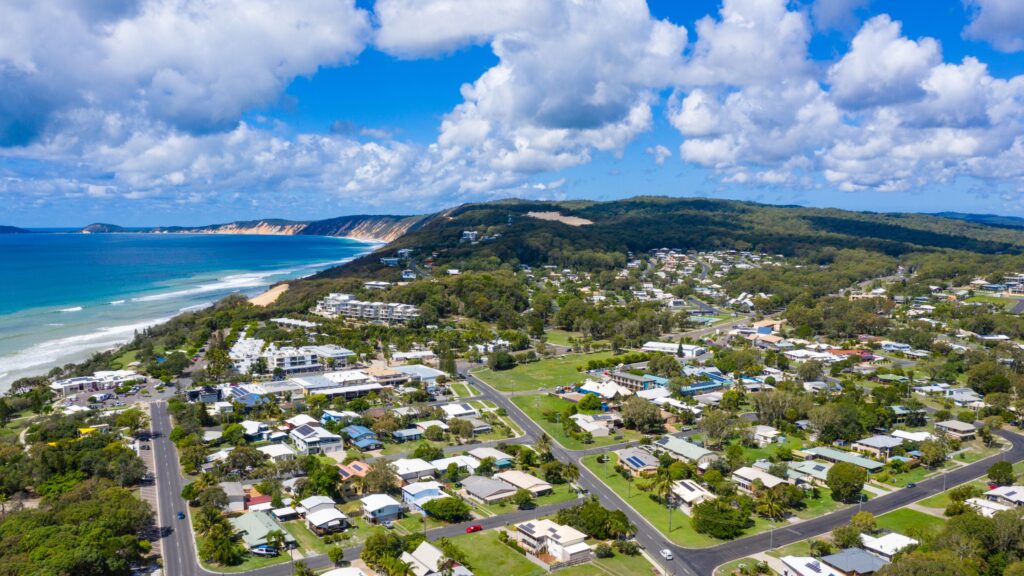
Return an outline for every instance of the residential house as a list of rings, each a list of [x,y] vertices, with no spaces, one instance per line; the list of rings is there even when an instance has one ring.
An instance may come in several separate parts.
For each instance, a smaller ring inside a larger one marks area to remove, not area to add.
[[[554,558],[555,562],[573,564],[589,561],[592,556],[591,547],[585,543],[586,535],[571,527],[562,525],[546,520],[533,520],[517,524],[514,535],[519,544],[528,552],[534,555],[545,553]]]
[[[789,574],[796,576],[848,576],[819,560],[812,557],[784,556],[779,558],[785,566]]]
[[[448,431],[449,427],[446,423],[440,420],[428,420],[415,423],[414,426],[422,432],[425,432],[429,427],[435,426],[439,428],[443,431]]]
[[[394,521],[401,517],[402,511],[402,504],[390,496],[385,494],[371,494],[360,499],[363,511],[363,516],[370,524],[377,524],[388,521]]]
[[[284,534],[285,548],[292,548],[296,546],[296,539],[273,518],[265,512],[249,512],[229,519],[230,524],[241,537],[244,544],[248,550],[269,544],[266,537],[271,532],[280,532]]]
[[[416,427],[408,428],[407,429],[397,430],[391,433],[392,439],[397,443],[402,443],[421,440],[423,437],[423,431]]]
[[[706,488],[694,480],[687,479],[677,481],[673,483],[672,491],[680,503],[679,509],[688,514],[692,514],[693,507],[704,502],[715,499],[715,495]]]
[[[306,425],[315,425],[319,423],[315,418],[306,414],[300,414],[286,419],[284,423],[287,428],[294,429]]]
[[[329,409],[324,409],[320,422],[325,425],[329,422],[333,422],[346,423],[359,418],[360,417],[358,413],[351,411],[337,411]]]
[[[875,537],[868,534],[861,534],[860,539],[864,549],[889,561],[898,553],[919,544],[918,540],[894,532],[890,532],[878,537]]]
[[[408,484],[402,488],[403,499],[408,506],[411,512],[426,514],[422,507],[430,501],[437,499],[448,497],[448,494],[442,490],[442,485],[435,481],[425,481]]]
[[[939,432],[961,441],[974,439],[976,434],[976,428],[973,424],[962,422],[958,420],[948,420],[935,423],[935,429]]]
[[[656,472],[660,463],[657,457],[647,451],[637,448],[631,447],[616,451],[615,453],[618,458],[618,463],[629,471],[632,476],[645,476]]]
[[[253,442],[266,439],[270,430],[268,425],[262,422],[249,420],[245,420],[240,423],[244,431],[244,436],[247,441]]]
[[[698,345],[653,341],[645,343],[640,350],[647,352],[657,352],[675,355],[682,358],[696,358],[707,353],[707,349]]]
[[[266,455],[271,460],[275,462],[281,462],[294,459],[296,456],[296,452],[293,448],[286,444],[271,444],[259,447],[256,449]]]
[[[368,463],[357,460],[344,464],[339,464],[338,466],[339,472],[342,482],[347,482],[356,478],[363,478],[373,469]]]
[[[502,480],[510,484],[516,488],[520,488],[528,490],[535,496],[539,496],[550,493],[553,489],[552,485],[547,482],[528,473],[516,470],[506,470],[495,474],[494,478]]]
[[[361,451],[369,451],[381,449],[383,445],[374,432],[365,426],[357,425],[351,425],[341,429],[342,434],[347,438],[350,445],[357,448]]]
[[[771,426],[763,425],[756,425],[750,428],[751,430],[754,442],[760,447],[764,447],[776,442],[781,435],[781,432],[777,429]]]
[[[885,461],[889,459],[895,449],[903,446],[903,440],[892,436],[882,435],[876,435],[870,437],[864,438],[857,441],[852,444],[851,448],[856,451],[868,454],[874,457]]]
[[[344,444],[341,436],[332,433],[320,426],[306,424],[290,430],[289,436],[298,452],[305,455],[324,453],[325,454],[344,450]]]
[[[348,527],[349,523],[346,515],[336,508],[332,507],[305,514],[305,520],[307,525],[313,532],[320,536],[341,531]]]
[[[834,568],[846,576],[867,576],[880,570],[890,562],[872,554],[860,548],[847,548],[836,553],[821,557],[822,562]]]
[[[1024,506],[1024,486],[1000,486],[986,492],[984,495],[988,500],[1009,506],[1016,507]]]
[[[935,435],[927,431],[914,432],[902,430],[896,430],[891,433],[891,436],[907,441],[915,443],[920,443],[929,440],[935,440]]]
[[[845,462],[860,466],[869,472],[875,472],[881,470],[885,464],[851,453],[824,446],[815,447],[796,451],[794,451],[794,456],[799,456],[803,455],[808,458],[816,458],[834,463]]]
[[[408,482],[417,480],[423,478],[433,478],[435,470],[431,464],[421,459],[417,458],[408,459],[402,458],[391,462],[396,474],[402,482]]]
[[[480,416],[479,411],[467,403],[452,403],[439,406],[444,414],[443,418],[446,422],[456,418],[460,419],[475,418]]]
[[[395,366],[391,368],[406,375],[414,382],[420,383],[428,393],[433,394],[435,393],[430,391],[438,386],[437,379],[442,376],[448,376],[443,371],[420,364],[413,364],[409,365]]]
[[[413,552],[403,552],[399,560],[408,565],[414,576],[474,576],[471,571],[458,563],[448,564],[448,559],[443,551],[427,541],[423,541]]]
[[[596,396],[604,401],[610,402],[624,399],[634,393],[628,388],[610,380],[600,381],[588,379],[575,389],[582,394],[590,394]]]
[[[511,468],[515,460],[511,455],[491,447],[480,447],[469,450],[468,454],[481,461],[487,458],[494,458],[494,467],[498,469]]]
[[[319,495],[315,495],[306,498],[300,501],[299,505],[302,509],[299,511],[307,515],[322,510],[335,508],[336,504],[334,500],[327,496]]]
[[[490,423],[487,422],[478,418],[469,418],[468,421],[472,427],[472,431],[474,435],[478,435],[485,434],[491,432],[493,428]]]
[[[752,493],[756,491],[756,483],[759,482],[765,488],[771,489],[778,485],[786,483],[786,480],[775,476],[762,469],[745,466],[734,471],[731,477],[739,489]]]
[[[460,471],[473,474],[480,465],[480,461],[471,456],[463,455],[456,455],[454,456],[434,460],[430,462],[437,474],[444,474],[453,463]]]
[[[221,482],[219,485],[227,496],[228,503],[225,509],[229,512],[240,512],[245,510],[245,506],[246,494],[240,482],[227,481],[229,482]]]
[[[696,465],[701,469],[706,469],[709,464],[719,458],[719,455],[712,451],[674,436],[666,435],[659,439],[652,445],[655,449],[663,451],[669,454],[674,458],[684,460]]]
[[[486,504],[491,504],[500,502],[511,498],[517,491],[516,487],[500,479],[474,475],[466,478],[461,481],[462,489],[463,493],[473,499]]]
[[[984,499],[982,498],[974,497],[966,500],[965,503],[983,516],[990,518],[999,512],[1011,510],[1015,507],[994,501]]]

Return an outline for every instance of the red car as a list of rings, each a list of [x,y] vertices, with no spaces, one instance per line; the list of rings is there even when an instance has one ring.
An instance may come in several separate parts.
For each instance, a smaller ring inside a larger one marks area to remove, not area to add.
[[[477,532],[482,530],[482,526],[480,525],[473,525],[466,528],[466,533],[472,533]]]

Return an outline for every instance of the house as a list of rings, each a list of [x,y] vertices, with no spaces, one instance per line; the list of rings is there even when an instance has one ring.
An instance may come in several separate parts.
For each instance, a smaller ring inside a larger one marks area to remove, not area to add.
[[[614,421],[609,418],[603,418],[604,414],[594,415],[582,414],[579,413],[570,415],[570,419],[576,423],[582,431],[590,433],[592,437],[606,437],[610,435]]]
[[[500,469],[512,467],[515,459],[510,455],[494,448],[488,447],[482,447],[469,450],[468,454],[481,461],[487,458],[494,458],[494,467]]]
[[[240,482],[221,482],[219,485],[227,496],[228,503],[225,509],[229,512],[240,512],[245,510],[245,503],[246,495]]]
[[[951,400],[955,404],[959,406],[968,406],[982,401],[982,397],[972,389],[968,388],[947,388],[942,393],[943,397]]]
[[[913,350],[912,346],[908,344],[896,342],[888,341],[881,341],[881,347],[883,351],[890,352],[902,352],[904,353]]]
[[[956,420],[947,420],[934,424],[937,431],[959,440],[970,440],[974,438],[976,434],[976,427],[972,424],[963,422]]]
[[[431,388],[437,386],[437,379],[442,376],[448,377],[445,372],[420,364],[411,364],[392,367],[393,370],[403,373],[413,381],[422,384],[429,393]]]
[[[474,435],[486,434],[492,431],[493,427],[487,422],[477,418],[469,418],[468,421],[472,427],[472,431]]]
[[[605,401],[610,401],[619,400],[629,396],[633,393],[629,388],[620,385],[613,381],[597,381],[588,379],[582,384],[577,387],[577,391],[584,394],[590,394],[598,397]]]
[[[781,432],[777,429],[773,427],[765,425],[756,425],[752,427],[752,433],[755,443],[760,447],[764,447],[776,442],[781,435]]]
[[[367,576],[367,574],[360,568],[352,566],[347,566],[349,567],[336,568],[323,573],[319,576]]]
[[[561,525],[546,519],[523,522],[516,525],[514,536],[520,545],[528,552],[534,555],[545,553],[554,558],[555,562],[573,564],[589,561],[592,556],[591,547],[585,543],[586,535],[572,527]]]
[[[780,559],[792,576],[847,576],[818,559],[811,557],[784,556]]]
[[[335,508],[336,502],[328,496],[318,495],[314,495],[300,501],[299,505],[306,515],[322,510]]]
[[[275,462],[281,462],[294,459],[296,456],[296,451],[286,444],[272,444],[258,447],[257,450],[266,455],[271,460]]]
[[[437,499],[449,497],[442,489],[442,485],[435,481],[426,481],[424,482],[415,482],[407,485],[402,488],[403,499],[408,506],[411,512],[426,514],[422,507],[430,501]]]
[[[890,562],[872,554],[860,548],[847,548],[836,553],[821,557],[822,562],[848,576],[864,576],[872,574],[880,570]]]
[[[378,524],[387,521],[392,521],[398,519],[402,513],[402,504],[390,496],[385,494],[371,494],[360,499],[363,511],[363,516],[370,524]]]
[[[692,514],[692,508],[698,504],[715,499],[715,495],[706,488],[694,480],[685,479],[674,482],[672,488],[672,492],[676,496],[680,503],[679,509],[688,514]]]
[[[296,547],[296,539],[266,512],[248,512],[228,520],[236,532],[239,533],[247,549],[251,550],[269,544],[266,537],[271,532],[283,532],[286,549]]]
[[[404,458],[395,460],[391,463],[397,476],[404,482],[412,481],[427,477],[432,478],[435,471],[431,464],[421,459],[417,458],[407,459]]]
[[[885,464],[851,453],[824,446],[819,446],[798,451],[794,451],[794,456],[804,455],[834,463],[845,462],[859,466],[870,472],[875,472],[881,470]]]
[[[284,499],[285,506],[281,508],[271,510],[272,516],[279,521],[288,521],[296,519],[300,516],[296,509],[291,507],[289,503],[291,499]]]
[[[616,384],[627,389],[632,392],[636,392],[653,388],[657,386],[657,378],[651,375],[644,375],[640,376],[627,372],[615,371],[610,374],[611,381]]]
[[[338,464],[339,474],[342,481],[346,482],[355,478],[361,478],[366,476],[372,468],[370,465],[358,460],[355,460],[346,464]]]
[[[628,470],[632,476],[644,476],[656,472],[660,464],[659,460],[654,455],[647,451],[637,448],[631,447],[615,451],[619,464]]]
[[[318,425],[311,425],[305,424],[291,430],[289,435],[298,452],[304,455],[335,452],[345,449],[341,436],[332,433]]]
[[[471,498],[485,504],[497,503],[511,498],[517,491],[516,487],[500,479],[474,475],[466,478],[461,481],[464,493]]]
[[[269,426],[262,422],[248,420],[244,420],[239,424],[243,427],[245,439],[249,441],[258,441],[266,439],[267,435],[269,432]]]
[[[861,534],[860,539],[864,549],[889,561],[899,552],[911,547],[915,546],[920,543],[914,539],[895,532],[891,532],[878,537],[875,537],[868,534]]]
[[[985,498],[991,501],[1015,507],[1019,507],[1024,506],[1024,486],[1000,486],[988,491],[984,494]]]
[[[322,536],[326,534],[342,531],[349,525],[347,516],[336,508],[332,507],[318,510],[312,513],[307,513],[305,519],[306,523],[311,530],[318,535]]]
[[[439,576],[443,574],[447,576],[473,576],[472,571],[457,563],[449,565],[443,551],[427,541],[423,541],[413,552],[403,552],[399,560],[408,565],[414,576]]]
[[[717,454],[709,450],[673,436],[667,435],[659,439],[652,445],[655,449],[663,451],[677,459],[681,459],[696,465],[702,469],[706,469],[709,464],[719,458]]]
[[[759,481],[761,485],[765,488],[771,489],[778,485],[786,483],[786,480],[773,475],[762,469],[745,466],[734,471],[731,477],[740,489],[752,493],[756,491],[755,483]]]
[[[423,438],[423,430],[416,427],[393,431],[390,437],[397,443],[401,443],[413,441],[417,441]]]
[[[827,483],[827,475],[832,465],[832,463],[812,461],[796,461],[789,463],[789,470],[792,475],[800,475],[797,479],[798,483],[802,483],[822,486]]]
[[[449,427],[446,423],[440,420],[428,420],[415,423],[415,427],[424,433],[429,427],[435,426],[439,428],[443,431],[448,431]]]
[[[453,463],[459,470],[473,474],[480,465],[480,461],[471,456],[463,455],[455,455],[455,456],[438,459],[430,462],[437,474],[444,474]]]
[[[345,423],[360,417],[358,413],[350,411],[338,411],[326,409],[322,413],[320,422],[325,425],[329,422],[334,422]]]
[[[479,412],[469,404],[465,403],[451,403],[440,406],[441,409],[444,414],[443,418],[446,422],[456,418],[460,419],[475,418],[480,416]]]
[[[411,377],[403,372],[383,366],[376,365],[369,368],[364,371],[367,375],[371,377],[373,381],[382,386],[396,387],[410,381]]]
[[[696,358],[707,353],[707,349],[701,346],[689,344],[650,341],[645,343],[640,350],[647,352],[657,352],[675,355],[682,358]]]
[[[545,481],[530,474],[516,470],[509,470],[497,473],[493,476],[512,485],[516,488],[520,488],[528,490],[535,496],[540,496],[552,492],[552,485]]]
[[[891,433],[891,436],[907,441],[917,443],[935,439],[935,437],[932,433],[924,431],[918,432],[913,432],[902,430],[896,430]]]
[[[976,497],[966,499],[965,503],[983,516],[990,518],[999,512],[1012,510],[1013,507],[1005,504]]]
[[[893,422],[897,425],[909,425],[914,426],[923,424],[926,419],[926,411],[922,408],[914,409],[899,405],[894,405],[889,408],[893,411],[894,418]]]
[[[856,451],[868,454],[874,457],[887,461],[895,449],[903,445],[903,440],[892,436],[882,435],[876,435],[870,437],[861,439],[853,443],[851,448]]]

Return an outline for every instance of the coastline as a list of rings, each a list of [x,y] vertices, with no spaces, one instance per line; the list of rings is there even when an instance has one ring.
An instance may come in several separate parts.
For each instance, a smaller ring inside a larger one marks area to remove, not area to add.
[[[272,287],[260,294],[249,299],[249,303],[250,303],[256,306],[265,307],[273,303],[285,292],[289,289],[289,283],[284,283]]]
[[[229,294],[241,294],[256,300],[256,305],[268,305],[283,293],[285,283],[316,274],[320,271],[341,265],[379,249],[385,242],[367,242],[341,237],[318,236],[322,239],[332,239],[351,244],[351,248],[339,247],[345,257],[303,263],[261,259],[258,251],[252,253],[268,264],[242,268],[233,267],[199,273],[151,286],[124,285],[116,296],[85,295],[69,286],[66,299],[61,304],[17,308],[0,316],[0,331],[6,334],[0,342],[0,394],[5,393],[14,381],[23,377],[42,376],[54,367],[85,361],[94,353],[118,349],[132,340],[137,332],[166,322],[183,313],[207,307]],[[335,251],[321,240],[320,254]],[[310,236],[305,236],[299,246],[303,254]],[[196,236],[219,236],[212,234],[197,234]],[[150,236],[185,236],[176,234]],[[94,234],[81,237],[98,237]]]

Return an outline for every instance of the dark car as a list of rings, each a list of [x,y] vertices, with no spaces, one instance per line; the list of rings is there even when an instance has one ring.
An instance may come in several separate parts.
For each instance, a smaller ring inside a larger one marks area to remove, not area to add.
[[[912,482],[906,484],[906,488],[914,488],[918,485],[916,483]]]
[[[185,513],[183,511],[179,511],[177,514],[177,518],[182,521],[185,517]]]

